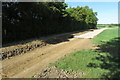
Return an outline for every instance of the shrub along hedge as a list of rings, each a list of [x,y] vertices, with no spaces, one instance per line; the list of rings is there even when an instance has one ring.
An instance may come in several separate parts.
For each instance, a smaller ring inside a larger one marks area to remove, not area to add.
[[[67,8],[67,4],[63,2],[3,2],[2,5],[2,26],[3,45],[7,43],[19,41],[31,38],[44,36],[52,34],[56,34],[61,33],[74,31],[79,30],[87,29],[91,28],[95,28],[97,23],[97,16],[96,18],[97,13],[93,12],[94,11],[87,6],[83,7],[79,7],[79,6],[75,8]]]

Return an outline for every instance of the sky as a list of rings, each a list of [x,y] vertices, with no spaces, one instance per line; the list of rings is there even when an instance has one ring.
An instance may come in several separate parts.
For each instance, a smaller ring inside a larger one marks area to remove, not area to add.
[[[120,0],[64,0],[67,2],[119,2]]]
[[[66,1],[67,5],[68,3],[68,7],[72,7],[83,6],[89,6],[89,8],[92,8],[94,12],[97,12],[98,13],[97,17],[99,20],[98,19],[98,24],[117,24],[118,22],[118,2],[117,1],[115,2],[115,0],[114,1],[114,2],[79,2],[81,1],[76,2],[72,2],[70,1],[71,2],[67,1],[69,2]]]

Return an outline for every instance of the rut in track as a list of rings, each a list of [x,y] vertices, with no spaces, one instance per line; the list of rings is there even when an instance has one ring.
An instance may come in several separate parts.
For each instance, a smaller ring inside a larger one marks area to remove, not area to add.
[[[45,47],[38,48],[32,51],[28,52],[26,53],[28,54],[25,54],[13,57],[9,59],[3,60],[2,63],[2,68],[3,74],[2,72],[3,77],[14,78],[29,78],[34,75],[40,72],[44,69],[50,64],[48,63],[52,63],[56,61],[60,58],[73,52],[84,49],[90,49],[95,48],[93,44],[92,44],[90,39],[73,38],[65,42],[63,42],[56,44],[52,44],[44,46]],[[91,36],[90,34],[89,37],[94,35],[93,34],[93,32]],[[95,36],[97,34],[95,33],[94,33]]]
[[[49,63],[51,63],[57,60],[65,55],[66,55],[75,51],[85,49],[92,48],[93,46],[90,40],[91,39],[77,39],[73,38],[66,42],[58,43],[60,44],[48,45],[41,48],[39,48],[26,54],[21,55],[13,57],[14,58],[3,60],[3,77],[16,78],[26,78],[30,77],[39,72],[43,69],[49,65]]]

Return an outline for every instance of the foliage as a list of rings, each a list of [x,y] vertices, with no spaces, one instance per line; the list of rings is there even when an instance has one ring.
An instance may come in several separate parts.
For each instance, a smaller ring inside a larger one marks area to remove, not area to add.
[[[119,26],[119,24],[109,24],[112,26]]]
[[[102,28],[106,28],[104,27],[108,28],[112,28],[119,27],[119,24],[97,24],[97,28],[99,29]]]
[[[108,26],[107,24],[97,24],[97,29],[99,29],[104,28]]]
[[[79,7],[79,6],[75,8],[69,8],[65,10],[70,14],[70,16],[74,18],[72,19],[78,21],[79,27],[81,27],[81,29],[91,28],[95,28],[97,24],[97,20],[98,20],[96,16],[97,14],[95,11],[94,13],[92,9],[88,9],[90,8],[87,6],[83,7]],[[72,23],[71,22],[71,24],[72,24]]]
[[[93,28],[95,27],[97,23],[97,19],[95,14],[92,10],[87,7],[81,7],[66,9],[67,5],[66,3],[62,2],[3,2],[2,4],[3,24],[2,32],[3,38],[3,44],[6,43],[10,42],[19,41],[27,39],[32,38],[49,35],[51,34],[55,34],[67,32],[79,30],[84,29]],[[75,13],[70,13],[70,11],[68,10],[70,10]]]

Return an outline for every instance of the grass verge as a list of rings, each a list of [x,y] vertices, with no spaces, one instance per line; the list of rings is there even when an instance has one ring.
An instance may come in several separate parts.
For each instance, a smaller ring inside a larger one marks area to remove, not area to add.
[[[83,51],[79,51],[72,54],[66,57],[61,59],[55,63],[53,64],[56,66],[60,69],[68,70],[68,71],[72,70],[77,71],[84,72],[85,75],[83,76],[79,76],[82,78],[100,78],[103,73],[108,72],[110,71],[108,70],[102,69],[98,67],[99,68],[89,67],[90,65],[90,63],[100,64],[103,62],[101,61],[95,60],[96,57],[100,57],[99,56],[98,52],[97,52],[93,50],[81,50]],[[101,53],[105,55],[107,54],[103,53]]]
[[[104,31],[100,34],[98,35],[92,40],[94,44],[99,45],[100,49],[98,50],[84,50],[78,51],[67,56],[63,58],[62,58],[56,62],[51,65],[57,66],[60,69],[69,70],[67,71],[71,70],[84,72],[85,75],[84,76],[80,76],[80,78],[120,78],[120,67],[117,66],[120,66],[120,60],[119,56],[115,56],[112,54],[116,54],[118,53],[116,49],[119,47],[120,43],[120,38],[118,36],[118,28],[111,28],[113,29],[108,29]]]
[[[97,45],[103,44],[103,42],[107,42],[116,37],[118,37],[118,27],[114,28],[112,28],[105,30],[101,33],[92,39],[93,43]]]

